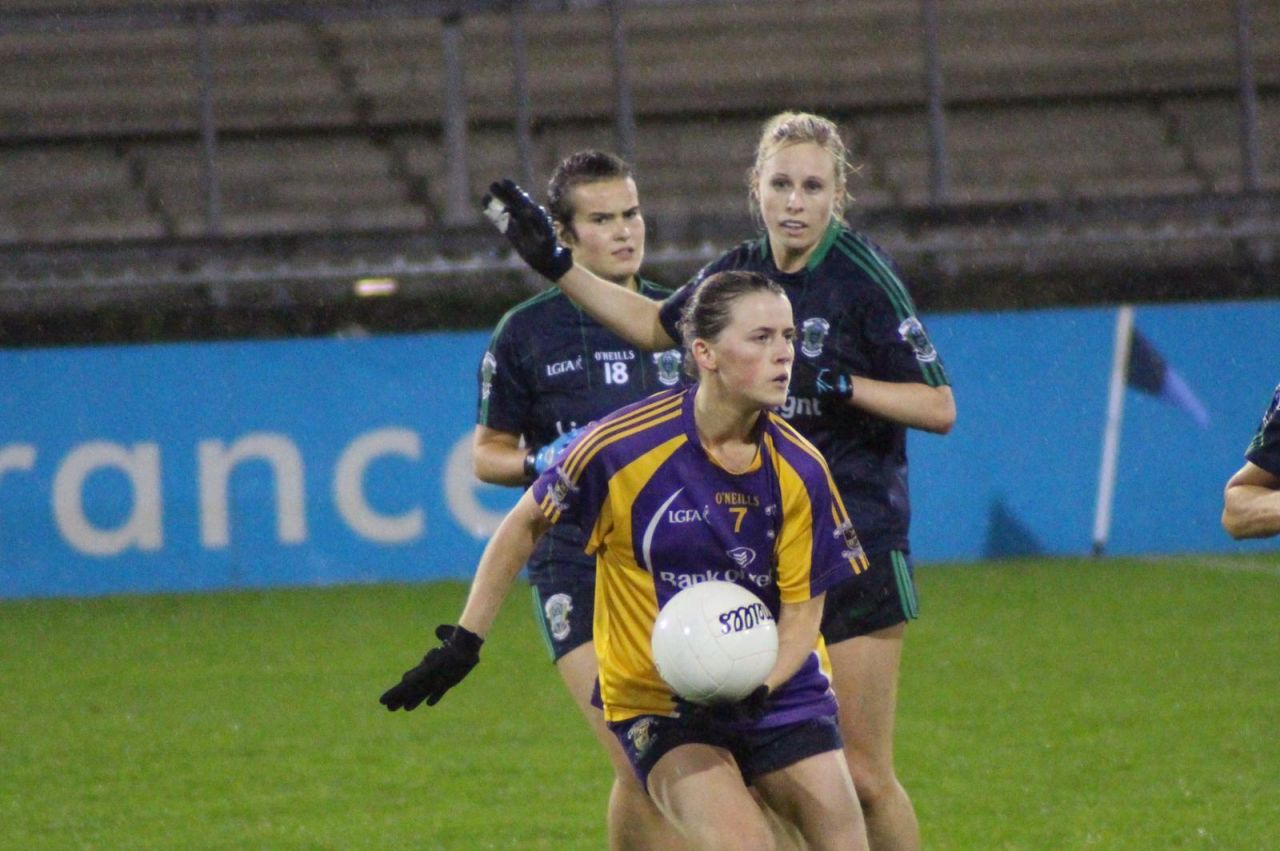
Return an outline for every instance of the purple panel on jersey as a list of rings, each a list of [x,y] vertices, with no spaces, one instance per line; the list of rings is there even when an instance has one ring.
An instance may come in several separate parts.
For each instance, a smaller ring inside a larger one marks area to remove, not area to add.
[[[854,573],[844,548],[845,536],[835,523],[829,476],[819,457],[802,447],[788,427],[768,416],[761,420],[761,454],[751,470],[741,474],[729,473],[711,460],[699,442],[693,417],[693,391],[664,393],[617,412],[589,429],[565,457],[534,484],[534,496],[554,523],[571,519],[586,528],[593,526],[606,502],[613,513],[628,512],[630,540],[615,526],[604,546],[629,548],[634,562],[653,577],[656,610],[678,591],[702,580],[726,579],[749,589],[762,599],[776,617],[780,616],[779,569],[791,584],[809,588],[810,597]],[[814,653],[800,670],[775,696],[764,725],[782,724],[835,711],[828,684]],[[813,517],[812,549],[792,556],[790,564],[776,565],[776,545],[784,536],[784,524]],[[791,492],[786,493],[775,463],[786,468]],[[793,516],[782,516],[786,505],[798,507]],[[779,447],[776,459],[769,447]]]

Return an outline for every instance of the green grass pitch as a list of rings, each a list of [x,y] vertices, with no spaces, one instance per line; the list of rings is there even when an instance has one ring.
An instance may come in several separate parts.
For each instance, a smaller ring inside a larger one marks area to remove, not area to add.
[[[377,702],[378,694],[423,653],[435,624],[455,619],[465,590],[459,582],[436,584],[5,602],[0,611],[0,849],[601,849],[609,769],[552,670],[534,629],[524,588],[513,594],[474,674],[435,708],[390,715]],[[897,766],[914,798],[929,849],[1274,849],[1280,827],[1280,555],[1035,561],[921,567],[917,572],[924,617],[908,630],[900,697]]]

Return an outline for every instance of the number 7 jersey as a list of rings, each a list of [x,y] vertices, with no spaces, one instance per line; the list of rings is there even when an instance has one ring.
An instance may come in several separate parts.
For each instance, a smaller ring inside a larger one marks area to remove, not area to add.
[[[671,714],[674,708],[672,692],[659,677],[651,657],[650,636],[659,609],[681,588],[710,579],[730,580],[753,591],[778,619],[782,604],[804,602],[866,569],[866,558],[820,454],[787,423],[773,413],[762,413],[757,429],[760,451],[747,471],[733,474],[719,465],[702,449],[693,416],[694,387],[660,393],[623,409],[589,427],[533,486],[533,495],[552,524],[570,522],[588,531],[587,549],[596,555],[595,639],[606,720],[618,721],[644,714]],[[835,711],[821,641],[797,674],[776,692],[762,726],[789,724]]]

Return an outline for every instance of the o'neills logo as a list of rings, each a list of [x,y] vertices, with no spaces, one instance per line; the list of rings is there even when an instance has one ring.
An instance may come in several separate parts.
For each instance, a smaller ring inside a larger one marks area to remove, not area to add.
[[[717,492],[715,496],[716,504],[730,506],[742,506],[757,507],[761,504],[758,496],[736,492]]]

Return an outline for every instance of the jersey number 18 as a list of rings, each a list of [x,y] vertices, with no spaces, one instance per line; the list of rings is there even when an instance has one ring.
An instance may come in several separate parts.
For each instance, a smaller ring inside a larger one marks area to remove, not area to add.
[[[625,362],[614,361],[603,363],[605,384],[623,384],[627,383],[629,378],[627,366]]]

